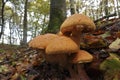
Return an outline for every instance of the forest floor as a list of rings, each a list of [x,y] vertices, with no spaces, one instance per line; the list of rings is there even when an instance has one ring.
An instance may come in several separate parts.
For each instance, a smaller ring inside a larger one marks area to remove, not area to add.
[[[56,64],[52,64],[45,62],[41,54],[36,50],[28,48],[28,46],[21,46],[4,44],[0,44],[0,80],[64,80],[67,78],[65,77],[70,77],[70,74],[68,70]],[[84,65],[87,73],[91,80],[120,80],[120,56],[120,44],[119,46],[120,40],[120,21],[118,21],[115,23],[110,25],[106,25],[98,29],[94,32],[92,34],[85,34],[83,38],[83,42],[81,44],[81,49],[82,49],[86,50],[92,54],[95,58],[92,63],[87,63]],[[113,45],[109,46],[113,43]],[[88,67],[89,65],[89,69]],[[112,75],[111,73],[112,71]]]
[[[42,62],[42,57],[40,58],[39,56],[39,61],[36,59],[38,55],[36,54],[38,54],[36,50],[32,50],[27,47],[23,47],[14,45],[2,44],[0,44],[0,80],[65,80],[63,79],[67,76],[69,76],[69,72],[65,69],[64,68],[59,66],[56,64],[51,64],[46,62]]]

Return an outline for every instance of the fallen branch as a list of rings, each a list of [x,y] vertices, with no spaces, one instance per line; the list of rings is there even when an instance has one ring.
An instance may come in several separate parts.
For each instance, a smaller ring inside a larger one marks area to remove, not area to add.
[[[102,20],[106,18],[112,17],[117,15],[118,14],[115,13],[111,14],[104,16],[103,17],[93,21],[95,22],[96,24],[97,22]]]
[[[116,23],[120,22],[120,20],[115,21],[110,23],[107,23],[99,27],[98,29],[103,29],[108,26],[111,26]]]

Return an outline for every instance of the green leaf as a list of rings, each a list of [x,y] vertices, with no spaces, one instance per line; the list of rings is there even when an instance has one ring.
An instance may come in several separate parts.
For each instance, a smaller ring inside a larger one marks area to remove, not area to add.
[[[108,31],[107,30],[104,34],[100,35],[102,38],[106,38],[106,37],[110,36],[110,32]]]
[[[21,80],[27,80],[23,75],[19,76],[21,77]]]
[[[111,53],[109,58],[107,59],[102,63],[101,62],[100,69],[103,70],[111,70],[120,71],[120,58],[116,55]]]

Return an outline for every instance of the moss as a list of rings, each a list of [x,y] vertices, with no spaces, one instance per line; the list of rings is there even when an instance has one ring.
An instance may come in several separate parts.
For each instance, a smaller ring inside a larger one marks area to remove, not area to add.
[[[47,32],[53,33],[57,33],[59,30],[60,26],[63,22],[65,19],[64,11],[62,9],[58,8],[54,8],[54,12],[51,13],[50,18],[50,22],[49,23]]]

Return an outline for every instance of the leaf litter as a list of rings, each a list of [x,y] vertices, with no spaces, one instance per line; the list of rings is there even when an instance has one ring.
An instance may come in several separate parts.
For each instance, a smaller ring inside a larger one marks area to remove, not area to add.
[[[14,45],[0,44],[0,80],[64,80],[68,77],[70,77],[70,74],[68,70],[56,64],[51,64],[45,61],[40,51],[33,49],[29,49],[28,46],[24,47]],[[84,34],[83,38],[82,36],[81,48],[91,53],[94,57],[94,58],[93,62],[85,64],[85,69],[91,79],[92,80],[99,80],[97,79],[104,80],[111,80],[113,79],[120,80],[119,74],[120,76],[120,71],[119,71],[115,72],[115,71],[119,69],[120,70],[119,67],[120,51],[120,45],[119,47],[120,39],[120,29],[119,31],[120,22],[119,22],[107,27],[106,30],[102,30],[102,29],[97,30],[91,34]],[[113,55],[111,55],[111,53],[117,55],[117,58]],[[114,73],[116,74],[111,74],[111,71]],[[113,72],[112,70],[113,68],[114,70]],[[112,49],[114,48],[115,50]],[[114,32],[113,30],[114,28]],[[117,44],[117,48],[116,46]],[[112,58],[110,57],[112,56]],[[110,66],[111,64],[111,68]],[[95,75],[97,76],[94,76]],[[112,77],[109,77],[110,76]]]

